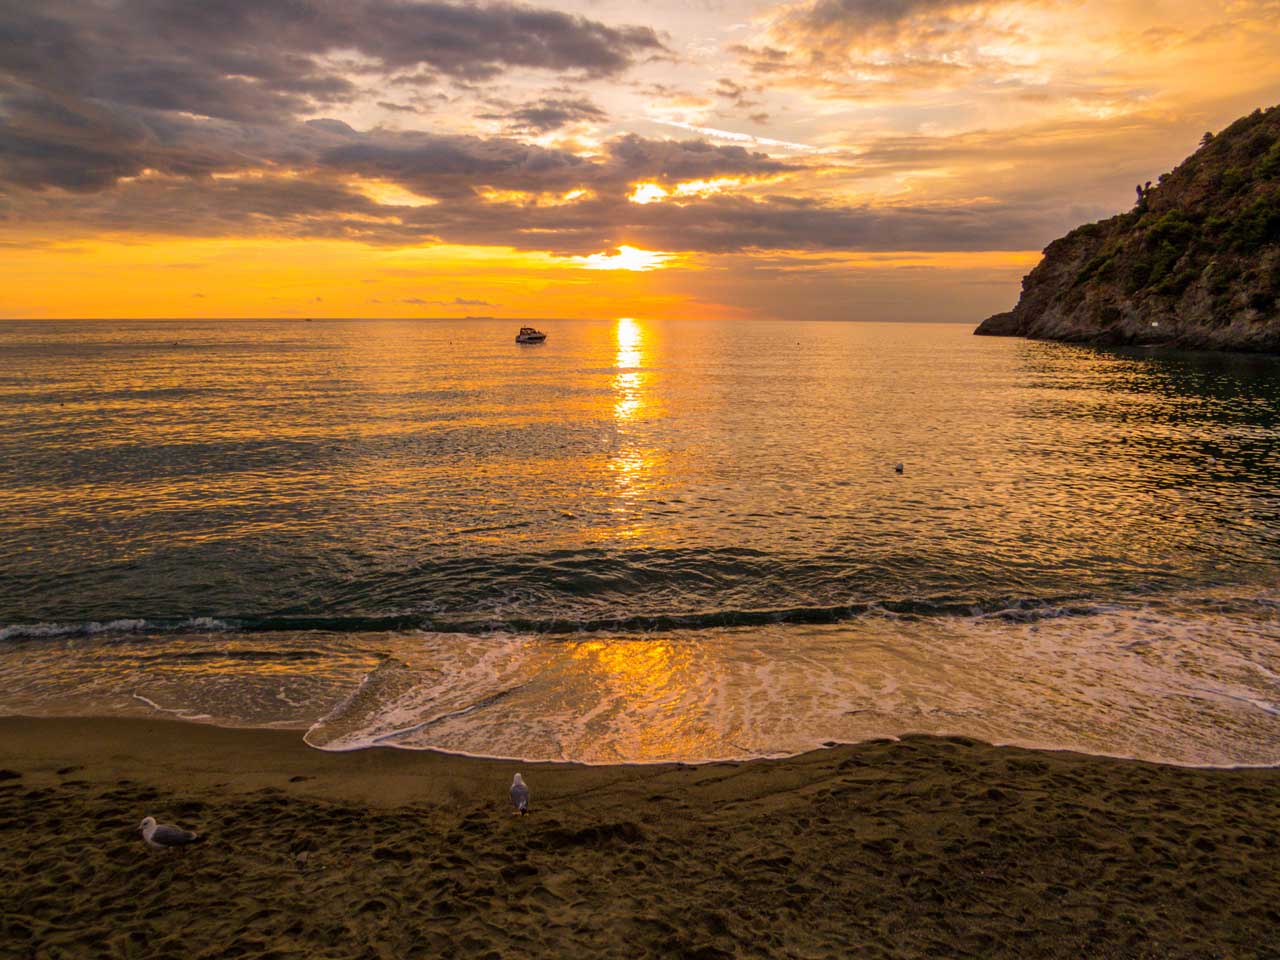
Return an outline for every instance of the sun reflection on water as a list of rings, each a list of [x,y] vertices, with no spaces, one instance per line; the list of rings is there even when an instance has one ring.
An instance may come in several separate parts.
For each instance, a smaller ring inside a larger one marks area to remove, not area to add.
[[[615,366],[617,370],[613,383],[615,398],[614,406],[615,416],[618,421],[629,421],[637,418],[643,403],[642,392],[645,376],[639,368],[643,363],[643,330],[633,318],[619,318],[615,328],[616,347]]]
[[[576,667],[600,685],[603,700],[610,705],[607,713],[616,716],[600,718],[613,730],[620,714],[629,719],[620,755],[656,762],[671,756],[707,756],[714,753],[714,737],[702,711],[695,707],[698,669],[692,646],[651,637],[644,640],[590,640],[575,645],[570,656]],[[707,677],[698,676],[704,684]]]
[[[651,485],[650,473],[654,465],[651,450],[644,443],[636,428],[645,421],[650,410],[649,385],[650,373],[644,369],[646,362],[646,331],[639,321],[628,317],[617,319],[614,332],[616,345],[614,361],[615,373],[612,381],[614,417],[617,442],[609,466],[621,501],[614,509],[622,525],[614,529],[613,534],[631,538],[641,535],[643,529],[634,522],[634,512],[641,493]]]

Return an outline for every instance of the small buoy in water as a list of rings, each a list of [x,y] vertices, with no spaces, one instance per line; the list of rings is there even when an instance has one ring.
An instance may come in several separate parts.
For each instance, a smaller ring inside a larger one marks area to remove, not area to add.
[[[897,463],[894,468],[896,473],[901,474],[904,472],[904,463]]]

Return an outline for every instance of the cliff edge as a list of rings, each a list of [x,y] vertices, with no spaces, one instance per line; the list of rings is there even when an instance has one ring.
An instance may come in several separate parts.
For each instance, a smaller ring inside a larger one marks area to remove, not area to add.
[[[1280,106],[1243,117],[1216,136],[1207,133],[1199,150],[1154,185],[1140,186],[1138,203],[1132,211],[1078,228],[1047,246],[1042,261],[1023,280],[1021,297],[1013,310],[987,318],[974,333],[1110,345],[1157,344],[1186,348],[1280,353]]]

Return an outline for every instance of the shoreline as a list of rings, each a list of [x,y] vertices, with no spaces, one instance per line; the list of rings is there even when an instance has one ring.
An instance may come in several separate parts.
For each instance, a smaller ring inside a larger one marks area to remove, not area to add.
[[[886,733],[857,740],[825,740],[798,752],[682,760],[636,760],[598,761],[571,759],[534,759],[512,756],[454,751],[436,747],[405,746],[392,743],[374,743],[340,749],[317,747],[305,740],[314,723],[271,726],[231,726],[212,722],[204,718],[185,717],[163,708],[155,708],[155,715],[107,714],[41,715],[0,713],[0,733],[8,722],[107,723],[151,723],[222,730],[238,734],[280,736],[296,735],[297,744],[309,751],[334,756],[350,756],[368,752],[386,751],[428,755],[457,760],[552,768],[625,768],[706,767],[724,764],[748,764],[766,762],[784,762],[834,749],[857,748],[863,745],[896,742],[906,739],[926,739],[971,741],[993,749],[1008,749],[1119,762],[1129,762],[1187,770],[1220,771],[1280,770],[1280,763],[1195,763],[1143,757],[1130,754],[1095,752],[1080,747],[987,740],[963,731],[907,731],[895,734]]]
[[[831,747],[787,758],[704,764],[530,764],[393,748],[333,754],[307,747],[296,731],[230,729],[173,720],[0,717],[0,891],[0,958],[81,956],[402,957],[420,956],[817,957],[1269,957],[1280,914],[1280,768],[1187,768],[983,743],[968,738],[916,736]],[[207,842],[176,853],[148,851],[136,832],[144,814],[200,831]],[[518,769],[533,790],[530,817],[511,817],[506,788]]]
[[[1071,600],[1062,596],[1025,610],[1017,599],[934,617],[865,616],[832,624],[782,624],[655,634],[593,634],[553,639],[536,634],[340,633],[156,633],[0,644],[0,714],[159,717],[238,728],[295,729],[318,749],[437,749],[468,756],[547,762],[714,762],[794,756],[833,742],[849,744],[911,732],[1200,768],[1280,767],[1280,716],[1275,679],[1280,666],[1280,593],[1247,577],[1238,582]],[[498,683],[485,657],[504,666]]]

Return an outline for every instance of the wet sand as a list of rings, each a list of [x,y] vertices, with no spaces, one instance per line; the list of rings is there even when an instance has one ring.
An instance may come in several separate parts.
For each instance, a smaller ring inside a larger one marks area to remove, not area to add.
[[[703,765],[589,767],[505,762],[389,750],[327,755],[303,746],[298,732],[236,731],[162,721],[2,719],[0,731],[0,957],[335,958],[484,957],[843,957],[1280,958],[1280,770],[1201,770],[985,745],[968,739],[915,737],[828,749],[785,760]],[[147,814],[205,833],[208,842],[176,853],[150,851],[136,831]],[[510,816],[506,788],[519,770],[534,792],[531,816]]]

